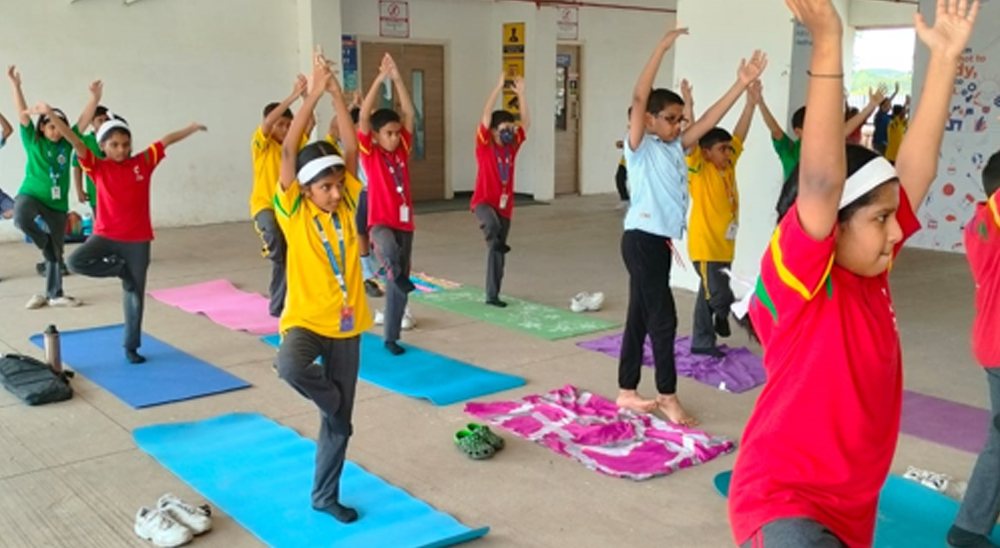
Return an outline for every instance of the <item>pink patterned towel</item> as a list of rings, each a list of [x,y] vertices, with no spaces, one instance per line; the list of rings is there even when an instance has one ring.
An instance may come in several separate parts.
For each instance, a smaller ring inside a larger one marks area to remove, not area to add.
[[[618,408],[614,403],[598,395],[568,385],[543,395],[530,395],[516,402],[466,403],[465,412],[503,428],[525,439],[539,443],[562,455],[569,456],[591,469],[608,475],[636,480],[643,480],[667,474],[705,462],[732,451],[736,447],[731,440],[711,436],[703,431],[674,425],[649,414],[638,414]]]

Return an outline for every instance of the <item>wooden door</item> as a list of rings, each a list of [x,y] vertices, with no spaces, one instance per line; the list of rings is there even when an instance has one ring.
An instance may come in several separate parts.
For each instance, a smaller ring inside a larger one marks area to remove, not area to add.
[[[394,58],[413,101],[417,112],[414,135],[414,144],[409,166],[410,170],[411,190],[414,201],[438,200],[446,197],[445,165],[444,74],[444,47],[435,45],[417,45],[394,43],[362,42],[361,47],[361,80],[363,84],[363,93],[367,91],[378,72],[382,57],[388,52]],[[381,102],[376,104],[376,108],[387,107],[400,111],[398,96],[394,90],[387,96],[383,90]]]
[[[580,102],[580,46],[559,45],[557,49],[556,70],[557,68],[555,131],[555,195],[577,194],[579,190],[579,124]]]

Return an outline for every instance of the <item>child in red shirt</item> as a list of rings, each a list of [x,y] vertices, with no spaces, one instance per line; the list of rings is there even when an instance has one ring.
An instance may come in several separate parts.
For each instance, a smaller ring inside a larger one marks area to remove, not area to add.
[[[918,15],[916,31],[931,53],[921,104],[902,147],[896,169],[872,151],[844,143],[842,99],[842,23],[831,0],[785,0],[796,16],[810,31],[814,41],[800,162],[779,202],[779,225],[761,263],[761,274],[749,304],[749,316],[763,346],[768,379],[746,427],[730,490],[729,514],[735,540],[740,546],[866,548],[872,546],[880,490],[887,476],[898,438],[902,396],[901,350],[888,280],[890,266],[905,240],[920,228],[915,215],[936,175],[938,158],[957,65],[971,33],[977,7],[966,13],[965,0],[948,0],[947,10],[941,3],[932,29]]]
[[[504,309],[508,305],[499,298],[506,254],[511,250],[507,242],[514,203],[514,178],[516,157],[525,139],[530,124],[523,78],[517,77],[514,81],[514,90],[517,94],[522,122],[518,126],[513,114],[504,110],[493,111],[493,107],[502,91],[506,81],[505,74],[501,73],[499,81],[485,105],[476,139],[476,157],[478,168],[475,190],[471,202],[471,207],[485,236],[488,250],[486,289],[486,304]]]
[[[98,211],[93,235],[69,256],[68,265],[72,272],[91,277],[116,277],[122,280],[125,315],[124,345],[126,357],[133,364],[143,363],[146,359],[136,352],[140,346],[145,290],[153,233],[150,211],[151,175],[165,155],[166,148],[198,131],[206,131],[205,126],[194,124],[166,136],[137,155],[132,155],[131,131],[123,119],[118,118],[107,121],[99,128],[96,137],[105,158],[95,156],[80,138],[59,117],[52,117],[58,129],[74,148],[81,167],[96,184],[98,195]],[[40,104],[36,109],[38,113],[51,116],[51,107]]]
[[[1000,490],[1000,433],[995,425],[1000,418],[1000,191],[1000,151],[991,157],[982,172],[983,184],[988,200],[977,205],[975,215],[965,228],[964,240],[968,259],[976,286],[976,316],[973,327],[972,340],[975,357],[986,370],[991,397],[993,418],[988,428],[988,440],[976,463],[961,507],[947,538],[949,545],[957,547],[988,548],[997,547],[986,538],[991,534],[1000,514],[1000,499],[996,498]]]
[[[410,278],[412,247],[414,227],[408,163],[412,146],[415,117],[415,109],[398,69],[390,55],[386,54],[381,64],[379,73],[365,99],[360,111],[358,129],[360,161],[368,179],[369,236],[378,258],[387,272],[386,304],[384,318],[384,345],[392,355],[402,355],[406,350],[398,344],[409,293],[416,289]],[[392,78],[400,101],[403,116],[388,108],[372,112],[385,78]]]

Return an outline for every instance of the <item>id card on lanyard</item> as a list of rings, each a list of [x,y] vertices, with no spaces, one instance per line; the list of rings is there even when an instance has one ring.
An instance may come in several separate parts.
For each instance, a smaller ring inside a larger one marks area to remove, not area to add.
[[[336,279],[342,293],[343,301],[340,317],[340,332],[347,333],[354,331],[354,309],[349,304],[349,295],[345,279],[347,265],[343,229],[338,215],[332,214],[332,219],[338,240],[340,255],[343,265],[338,262],[335,256],[329,240],[318,217],[314,217],[313,221],[324,247]]]
[[[382,157],[394,182],[396,192],[400,195],[401,203],[399,213],[399,219],[401,223],[410,223],[410,209],[407,203],[406,198],[404,185],[405,181],[404,169],[405,167],[403,162],[396,162],[394,157],[391,161],[388,154],[384,154]]]
[[[511,181],[513,166],[513,155],[506,145],[502,147],[494,147],[494,153],[497,163],[501,185],[500,208],[502,210],[506,209],[509,201],[509,194],[508,187]],[[501,155],[501,148],[504,150]]]
[[[49,171],[51,182],[51,199],[54,201],[60,201],[62,192],[59,182],[61,170],[66,161],[64,154],[64,149],[61,142],[56,148],[55,153],[55,157],[53,160],[53,152],[50,150],[48,154],[49,166]]]
[[[733,216],[727,229],[725,237],[726,241],[735,241],[737,235],[739,223],[738,222],[738,200],[736,196],[735,183],[731,178],[724,178],[723,182],[726,190],[728,200],[731,207]]]

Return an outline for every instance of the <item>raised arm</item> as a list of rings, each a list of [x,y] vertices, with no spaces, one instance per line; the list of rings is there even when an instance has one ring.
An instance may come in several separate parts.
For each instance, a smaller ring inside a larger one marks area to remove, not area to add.
[[[786,135],[781,125],[775,118],[767,105],[763,95],[761,95],[758,107],[766,126],[770,132],[772,140],[780,140]]]
[[[327,129],[327,136],[331,139],[335,141],[339,141],[340,139],[339,121],[338,119],[339,117],[336,112],[336,106],[334,103],[334,115],[332,116]],[[308,133],[308,127],[307,130]]]
[[[8,67],[8,77],[11,83],[15,106],[21,127],[30,125],[31,119],[28,113],[28,106],[23,93],[21,76],[14,65]]]
[[[481,125],[485,127],[489,128],[493,112],[497,101],[501,94],[505,84],[505,73],[500,73],[499,80],[490,95],[483,109],[481,119]]]
[[[391,60],[387,53],[381,63],[379,73],[373,82],[361,105],[359,115],[358,132],[362,134],[367,135],[371,133],[371,115],[377,102],[381,87],[384,81],[388,76],[391,69]]]
[[[529,111],[528,103],[526,99],[526,90],[524,80],[521,76],[515,77],[514,86],[514,90],[517,96],[520,113],[520,124],[523,131],[527,133],[530,129],[531,121]]]
[[[760,80],[756,80],[747,87],[746,104],[734,130],[734,136],[738,137],[741,142],[745,142],[750,128],[756,106],[759,103],[762,92],[762,84]]]
[[[966,0],[938,0],[933,28],[928,27],[921,14],[915,15],[915,28],[920,39],[930,50],[931,54],[919,104],[900,147],[896,162],[897,174],[915,212],[919,209],[937,173],[939,152],[948,115],[954,80],[959,62],[971,35],[979,9],[978,0],[968,6]]]
[[[317,104],[329,85],[329,79],[333,78],[332,72],[321,52],[317,51],[313,57],[313,71],[308,82],[308,92],[301,107],[295,115],[282,145],[282,151],[279,181],[282,189],[287,191],[297,179],[296,162],[300,142],[314,110]]]
[[[688,34],[688,28],[678,28],[668,31],[657,45],[640,75],[633,91],[632,104],[632,112],[629,122],[629,146],[631,150],[637,150],[645,135],[645,118],[648,100],[664,55],[681,35]]]
[[[96,109],[100,103],[103,92],[103,83],[99,80],[92,83],[89,87],[90,95],[90,99],[78,118],[76,127],[83,131],[92,123]]]
[[[695,120],[695,116],[693,92],[693,88],[687,79],[683,79],[680,83],[681,96],[684,101],[684,109],[683,113],[688,125],[692,124]]]
[[[401,110],[402,124],[407,131],[412,134],[415,128],[416,112],[413,102],[394,60],[390,56],[389,58],[391,65],[390,75],[395,86],[399,98]]]
[[[353,175],[357,176],[358,158],[358,138],[351,119],[349,108],[346,102],[343,90],[335,74],[334,75],[328,80],[327,89],[332,98],[332,103],[335,113],[334,119],[331,123],[331,129],[339,133],[346,170]],[[332,66],[331,62],[327,62],[327,66]],[[338,125],[334,128],[334,122]]]
[[[91,153],[82,140],[63,120],[60,116],[56,115],[50,105],[45,103],[41,103],[24,113],[28,116],[35,115],[44,115],[52,122],[63,137],[68,140],[79,158],[87,158]]]
[[[852,134],[868,120],[881,103],[885,96],[887,89],[884,84],[879,86],[876,90],[869,89],[869,103],[857,114],[845,122],[844,131],[845,139]]]
[[[269,138],[275,125],[294,102],[304,94],[307,85],[305,76],[300,74],[293,85],[293,89],[290,95],[284,99],[281,103],[266,116],[261,125],[262,133]]]
[[[5,143],[12,133],[13,133],[13,129],[6,117],[0,112],[0,143]]]
[[[165,136],[160,140],[165,148],[167,148],[176,143],[187,138],[197,132],[202,131],[207,131],[207,127],[197,123],[193,123],[188,126],[180,130],[171,133]]]
[[[843,133],[843,103],[842,22],[831,0],[785,0],[796,17],[810,30],[814,43],[810,66],[806,106],[808,110],[803,129],[797,203],[799,220],[806,233],[816,240],[828,238],[836,225],[846,174],[846,150]]]
[[[692,148],[707,132],[716,127],[750,83],[760,77],[767,65],[767,56],[758,50],[754,52],[749,62],[742,60],[738,72],[738,77],[736,81],[726,94],[706,111],[701,118],[693,122],[682,134],[682,144],[685,150]]]

